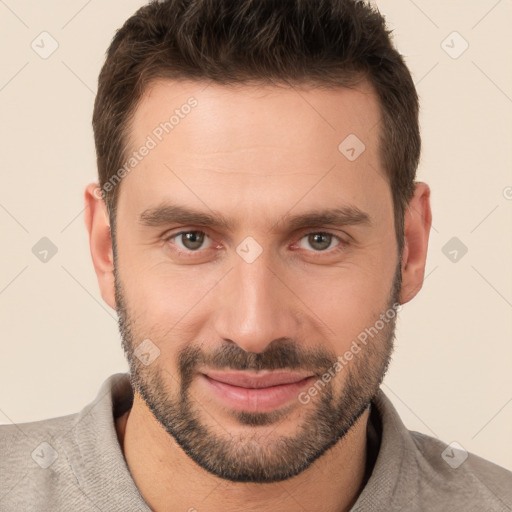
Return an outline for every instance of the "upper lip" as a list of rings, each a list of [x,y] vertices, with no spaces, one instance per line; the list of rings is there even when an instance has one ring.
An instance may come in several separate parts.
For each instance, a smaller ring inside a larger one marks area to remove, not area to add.
[[[273,386],[298,382],[312,376],[311,374],[297,372],[283,371],[262,371],[255,373],[244,371],[232,371],[228,372],[218,371],[204,371],[203,375],[220,382],[235,386],[247,388],[263,388]]]

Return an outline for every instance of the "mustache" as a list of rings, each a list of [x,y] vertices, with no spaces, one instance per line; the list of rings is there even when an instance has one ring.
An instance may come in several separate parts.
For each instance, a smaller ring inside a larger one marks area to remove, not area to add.
[[[305,349],[298,344],[287,338],[280,338],[272,341],[264,352],[257,353],[253,352],[247,352],[234,343],[226,343],[211,353],[205,353],[198,347],[187,346],[180,353],[178,357],[178,364],[181,375],[182,382],[190,379],[196,369],[203,366],[210,369],[219,370],[231,369],[236,370],[266,370],[299,369],[306,370],[320,377],[337,359],[337,355],[324,349]]]

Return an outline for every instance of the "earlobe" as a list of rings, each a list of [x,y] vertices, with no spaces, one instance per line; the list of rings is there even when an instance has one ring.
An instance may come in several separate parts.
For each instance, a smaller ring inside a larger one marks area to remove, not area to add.
[[[418,293],[422,286],[424,278],[429,237],[432,219],[430,204],[430,189],[428,185],[417,181],[414,194],[405,213],[404,226],[404,247],[402,261],[402,284],[400,298],[401,304],[407,303]]]
[[[114,282],[114,267],[112,243],[109,218],[104,200],[97,193],[99,187],[97,183],[91,183],[86,188],[84,196],[85,198],[85,222],[89,237],[90,251],[98,281],[102,297],[112,309],[116,309],[115,301]]]

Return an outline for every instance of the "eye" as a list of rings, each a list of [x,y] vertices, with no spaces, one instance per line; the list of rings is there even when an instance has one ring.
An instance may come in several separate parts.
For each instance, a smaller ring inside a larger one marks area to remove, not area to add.
[[[210,238],[203,231],[183,231],[173,234],[169,236],[165,239],[166,242],[170,242],[176,239],[174,243],[177,247],[179,252],[196,252],[201,249],[204,242],[206,238]]]
[[[309,246],[314,248],[316,250],[313,252],[321,252],[326,251],[332,247],[332,242],[337,239],[339,243],[335,247],[335,251],[343,249],[346,244],[337,236],[333,234],[326,232],[313,232],[307,234],[301,238],[301,241],[306,239],[306,242]],[[300,241],[299,243],[300,247],[304,248]]]
[[[204,231],[196,230],[189,230],[170,234],[163,240],[167,243],[170,243],[175,251],[181,256],[186,257],[192,257],[207,249],[213,248],[212,240]],[[338,236],[328,232],[310,232],[301,237],[298,243],[299,248],[306,249],[310,252],[317,253],[326,253],[331,254],[345,249],[348,244]],[[338,244],[333,243],[338,240]],[[310,247],[305,247],[306,244]]]

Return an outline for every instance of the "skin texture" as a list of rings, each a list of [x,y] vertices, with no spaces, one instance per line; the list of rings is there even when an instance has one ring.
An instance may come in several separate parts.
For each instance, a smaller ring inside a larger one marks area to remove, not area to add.
[[[405,248],[399,256],[395,235],[391,190],[378,157],[379,104],[368,83],[353,89],[314,89],[282,87],[222,86],[214,84],[160,81],[147,88],[130,125],[130,148],[139,148],[158,125],[193,95],[198,104],[122,179],[115,228],[117,248],[115,261],[107,211],[92,182],[85,191],[86,219],[92,257],[103,299],[118,312],[122,339],[135,392],[133,407],[115,423],[124,454],[137,487],[153,511],[198,510],[218,511],[259,510],[296,511],[299,503],[305,510],[330,511],[349,510],[365,483],[368,406],[384,376],[393,347],[395,318],[378,331],[307,404],[295,399],[269,412],[234,411],[212,393],[199,374],[202,369],[244,369],[249,373],[279,369],[298,369],[320,377],[349,350],[353,341],[396,303],[408,303],[422,287],[431,220],[428,185],[419,182],[405,216]],[[139,221],[141,213],[166,201],[207,213],[219,212],[235,226],[231,229],[173,222],[149,227]],[[352,205],[369,214],[371,225],[313,225],[289,230],[284,216],[346,205]],[[356,134],[366,149],[352,162],[337,147],[349,134]],[[161,351],[152,364],[144,365],[133,352],[147,338]],[[249,264],[236,250],[249,235],[259,244],[263,252]],[[169,237],[182,231],[199,234],[199,238]],[[313,236],[328,232],[327,238]]]

